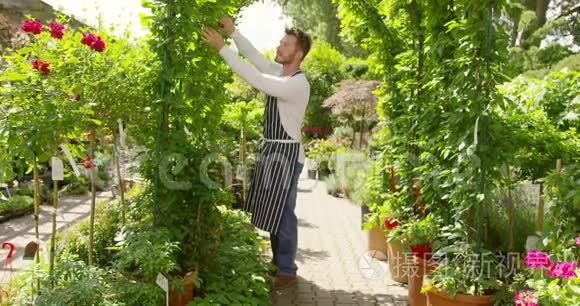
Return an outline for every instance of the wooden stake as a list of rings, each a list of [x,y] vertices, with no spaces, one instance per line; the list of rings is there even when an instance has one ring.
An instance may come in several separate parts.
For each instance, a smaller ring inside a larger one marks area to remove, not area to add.
[[[508,249],[509,251],[513,251],[514,247],[514,225],[515,213],[515,209],[513,201],[512,188],[511,168],[508,164],[507,167],[508,189],[508,204],[509,232]]]

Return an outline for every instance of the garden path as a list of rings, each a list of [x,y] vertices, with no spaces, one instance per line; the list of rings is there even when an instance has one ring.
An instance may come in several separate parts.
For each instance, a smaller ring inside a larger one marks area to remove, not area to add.
[[[297,262],[298,268],[298,284],[272,292],[272,303],[277,306],[292,305],[398,305],[407,305],[407,288],[391,280],[386,262],[371,259],[367,251],[367,235],[361,228],[361,208],[345,199],[333,197],[327,194],[324,182],[308,179],[306,168],[300,178],[296,213],[299,219],[299,236]]]
[[[15,250],[11,264],[6,262],[7,248],[0,253],[0,286],[8,281],[11,276],[18,272],[23,270],[32,260],[23,260],[24,250],[25,246],[30,242],[35,240],[35,234],[34,219],[32,214],[0,223],[0,244],[6,242],[12,242],[15,246]],[[57,230],[62,231],[77,222],[89,216],[91,199],[90,194],[83,196],[67,196],[60,199],[59,204],[57,218]],[[48,262],[48,258],[50,246],[50,239],[52,231],[52,206],[46,205],[40,205],[39,228],[39,233],[41,244],[40,248],[41,252],[41,256],[45,256],[45,262]],[[101,192],[97,194],[97,202],[112,198],[111,192]]]

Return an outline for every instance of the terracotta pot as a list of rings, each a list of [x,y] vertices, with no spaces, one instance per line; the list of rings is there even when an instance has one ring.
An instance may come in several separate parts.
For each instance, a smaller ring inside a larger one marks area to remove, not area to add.
[[[423,282],[424,276],[430,274],[436,266],[434,262],[426,260],[416,256],[411,260],[408,272],[409,272],[408,295],[408,302],[410,306],[427,306],[427,300],[426,295],[421,293],[421,289]]]
[[[195,272],[190,272],[183,278],[183,285],[182,290],[177,289],[170,289],[169,298],[169,306],[186,306],[193,300],[194,294],[194,284],[196,276]]]
[[[392,279],[396,281],[404,284],[408,284],[408,266],[401,242],[397,240],[392,240],[387,242],[388,252],[387,256],[388,258],[389,271],[390,271]]]
[[[433,289],[427,292],[427,305],[430,306],[492,306],[491,297],[490,295],[479,296],[456,294],[458,295],[451,297],[446,293],[441,291]]]
[[[387,251],[387,245],[386,238],[381,228],[377,226],[368,231],[367,236],[368,234],[368,249],[369,251],[373,251],[373,250],[382,252],[386,257]]]

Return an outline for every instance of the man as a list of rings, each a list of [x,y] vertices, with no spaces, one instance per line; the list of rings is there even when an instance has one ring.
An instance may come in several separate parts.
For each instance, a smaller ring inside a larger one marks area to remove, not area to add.
[[[305,158],[303,146],[300,144],[302,123],[310,95],[310,84],[299,67],[311,48],[311,38],[299,29],[286,29],[285,34],[277,48],[275,62],[268,61],[234,26],[232,19],[226,16],[220,19],[219,24],[226,34],[232,37],[240,51],[257,69],[245,62],[227,46],[219,33],[211,28],[203,27],[203,39],[220,54],[233,71],[253,87],[265,93],[266,97],[266,105],[264,117],[263,144],[260,151],[260,156],[250,184],[248,197],[243,209],[252,213],[252,223],[262,230],[269,231],[274,261],[278,269],[272,280],[275,287],[287,286],[295,282],[297,267],[295,263],[297,248],[298,221],[294,211],[296,204],[298,178],[303,168]]]

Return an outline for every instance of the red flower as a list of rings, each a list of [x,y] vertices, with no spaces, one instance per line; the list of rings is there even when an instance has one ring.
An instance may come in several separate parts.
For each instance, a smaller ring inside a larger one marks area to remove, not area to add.
[[[91,170],[95,168],[92,158],[89,156],[88,156],[80,161],[84,164],[85,169]]]
[[[384,221],[384,225],[385,229],[390,230],[391,230],[396,227],[400,225],[400,223],[394,219],[386,218]]]
[[[81,43],[90,47],[92,46],[97,39],[97,36],[91,33],[85,33],[82,39],[81,38]]]
[[[93,44],[92,49],[98,52],[102,52],[105,48],[105,43],[100,38]]]
[[[21,28],[24,32],[31,33],[35,35],[40,34],[42,31],[43,24],[40,22],[33,20],[24,20],[22,23]]]
[[[50,29],[51,35],[53,38],[60,39],[63,37],[64,33],[65,26],[54,22],[50,22],[48,25]]]
[[[38,70],[42,72],[44,74],[48,74],[50,71],[48,62],[35,59],[33,60],[32,61],[32,66],[34,70]]]
[[[98,52],[102,52],[105,48],[105,44],[100,37],[94,34],[90,33],[86,33],[81,40],[81,43],[85,45]]]
[[[426,243],[423,243],[409,247],[411,248],[411,253],[417,257],[426,260],[430,259],[432,255],[432,251],[430,246]]]

